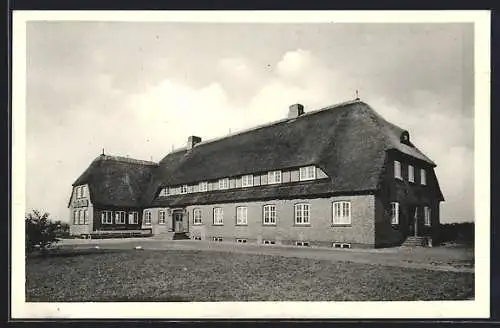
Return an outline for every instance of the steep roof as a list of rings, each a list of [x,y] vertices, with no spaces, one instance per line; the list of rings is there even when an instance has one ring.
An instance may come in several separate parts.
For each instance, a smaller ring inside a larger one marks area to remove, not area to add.
[[[96,158],[77,180],[73,184],[73,186],[84,184],[89,184],[90,199],[94,205],[118,206],[131,207],[140,206],[142,200],[150,184],[154,169],[158,167],[157,163],[116,156],[101,155]]]
[[[263,172],[275,169],[296,167],[313,164],[321,168],[332,180],[329,192],[348,191],[375,190],[378,186],[380,174],[384,163],[386,150],[394,149],[418,159],[430,166],[436,165],[415,146],[401,143],[401,135],[405,130],[389,123],[364,102],[352,101],[306,113],[297,118],[285,119],[219,139],[198,143],[192,150],[183,149],[170,153],[161,160],[155,174],[154,182],[148,190],[150,202],[160,186],[186,184],[251,173]]]

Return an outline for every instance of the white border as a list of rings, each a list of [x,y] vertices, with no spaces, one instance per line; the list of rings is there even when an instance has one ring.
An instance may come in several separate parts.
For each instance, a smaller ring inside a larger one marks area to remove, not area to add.
[[[490,97],[490,11],[287,11],[213,11],[209,12],[191,11],[14,11],[13,16],[13,36],[12,169],[12,231],[11,317],[15,319],[28,318],[343,318],[489,318],[490,267]],[[31,20],[130,21],[213,22],[257,22],[264,23],[305,22],[310,23],[343,22],[414,23],[429,22],[441,23],[456,22],[461,23],[470,22],[475,24],[475,220],[476,227],[475,268],[475,301],[385,302],[205,302],[201,303],[177,302],[167,304],[157,303],[25,303],[24,231],[25,189],[26,176],[25,163],[26,45],[26,22]]]

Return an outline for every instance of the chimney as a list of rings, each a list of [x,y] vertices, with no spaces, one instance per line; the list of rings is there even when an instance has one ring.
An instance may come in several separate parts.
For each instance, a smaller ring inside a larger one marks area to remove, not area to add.
[[[296,118],[304,114],[304,106],[300,104],[294,104],[290,106],[289,105],[289,109],[288,118]]]
[[[197,144],[201,142],[203,140],[200,137],[196,136],[189,136],[188,139],[187,145],[187,149],[190,150]]]

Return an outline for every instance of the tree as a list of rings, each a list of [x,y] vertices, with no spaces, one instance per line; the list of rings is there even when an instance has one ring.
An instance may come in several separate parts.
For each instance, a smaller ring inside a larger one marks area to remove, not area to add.
[[[49,221],[49,213],[40,214],[42,213],[37,210],[33,210],[32,213],[28,213],[25,218],[25,228],[26,236],[25,245],[27,253],[31,253],[38,248],[45,252],[47,248],[60,241],[56,236],[56,232],[60,227],[60,223]]]

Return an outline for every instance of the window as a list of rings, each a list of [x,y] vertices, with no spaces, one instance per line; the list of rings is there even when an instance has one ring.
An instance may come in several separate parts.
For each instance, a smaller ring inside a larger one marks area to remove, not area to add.
[[[165,215],[166,214],[165,211],[161,210],[159,212],[158,224],[165,224],[166,220]]]
[[[128,216],[128,223],[131,224],[138,224],[138,213],[136,212],[130,212]]]
[[[426,171],[425,169],[421,169],[420,172],[420,179],[421,185],[426,185]]]
[[[101,223],[104,224],[112,224],[113,222],[112,215],[112,211],[105,211],[101,212]]]
[[[299,173],[299,180],[301,181],[308,180],[312,180],[316,178],[316,170],[315,166],[308,166],[304,167],[301,167]]]
[[[333,224],[336,225],[346,225],[351,224],[351,206],[350,202],[346,201],[341,201],[337,202],[333,202]]]
[[[272,171],[268,172],[268,184],[272,184],[281,183],[281,171]]]
[[[159,196],[167,196],[169,194],[169,190],[168,187],[164,187],[166,188],[162,188],[159,194]]]
[[[83,212],[84,224],[89,224],[89,220],[88,211],[86,208]]]
[[[207,192],[208,190],[208,183],[206,182],[200,182],[199,185],[199,191],[202,192]]]
[[[84,198],[88,195],[85,195],[88,193],[86,192],[87,190],[86,186],[82,186],[81,189],[81,197]]]
[[[151,225],[151,211],[147,210],[149,211],[145,211],[144,216],[144,224],[147,225]]]
[[[182,185],[180,189],[180,193],[183,194],[189,193],[188,192],[188,185]]]
[[[79,224],[78,214],[78,210],[74,210],[73,215],[73,224],[75,224],[75,225]]]
[[[414,167],[411,165],[409,165],[408,168],[408,179],[410,182],[414,182]]]
[[[392,225],[396,225],[399,224],[399,203],[397,202],[392,202],[391,205],[391,223]]]
[[[242,176],[242,187],[249,187],[253,186],[254,178],[253,180],[253,175],[246,175]]]
[[[236,207],[236,224],[239,225],[246,225],[247,223],[247,207]]]
[[[213,209],[213,225],[223,225],[223,209],[219,207],[217,207]]]
[[[115,214],[115,224],[125,224],[125,212],[121,211],[116,211]]]
[[[295,224],[299,225],[310,224],[310,204],[296,204],[295,207]]]
[[[77,199],[80,198],[80,187],[75,187],[75,196]]]
[[[219,190],[229,189],[229,180],[228,178],[224,178],[219,180]]]
[[[424,222],[425,226],[431,226],[431,208],[427,206],[425,206],[424,209]]]
[[[263,224],[266,225],[275,225],[276,223],[276,209],[275,205],[265,205],[263,208]]]
[[[194,209],[193,212],[193,223],[194,225],[198,225],[202,224],[202,220],[201,209]]]
[[[398,179],[402,179],[401,168],[401,163],[398,161],[394,161],[394,177]]]

